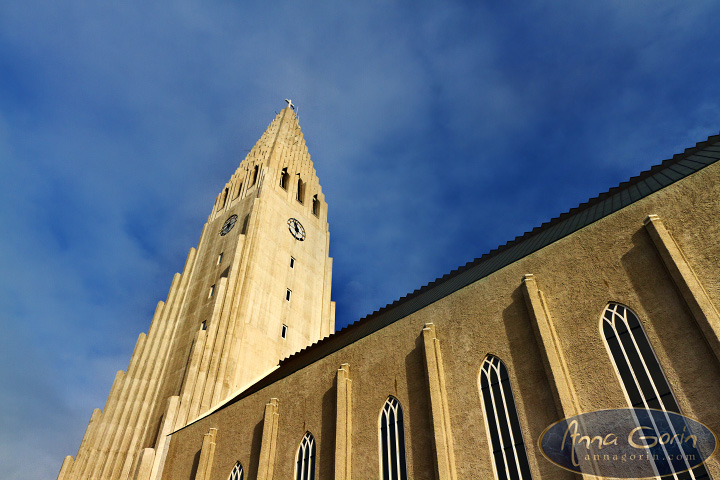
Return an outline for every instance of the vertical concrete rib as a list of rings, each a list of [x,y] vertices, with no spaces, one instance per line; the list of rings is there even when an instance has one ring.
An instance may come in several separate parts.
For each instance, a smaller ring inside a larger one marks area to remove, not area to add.
[[[328,257],[325,262],[324,279],[324,289],[322,299],[322,307],[321,322],[320,339],[324,338],[334,332],[335,323],[334,314],[334,309],[332,308],[331,295],[332,269],[333,258]],[[329,251],[329,233],[327,237],[326,251]]]
[[[196,257],[196,251],[193,247],[188,255],[180,284],[170,305],[169,311],[159,350],[149,379],[149,383],[142,401],[141,408],[131,437],[127,434],[121,450],[124,454],[124,463],[122,457],[117,459],[113,468],[110,480],[115,480],[121,477],[125,478],[129,475],[133,460],[134,454],[140,446],[140,443],[150,429],[149,418],[157,403],[167,400],[158,398],[160,388],[174,342],[180,320],[179,315],[187,293],[187,287],[192,276]]]
[[[103,416],[105,420],[99,428],[98,435],[96,435],[96,443],[103,443],[112,438],[112,434],[118,427],[121,415],[125,407],[129,393],[133,380],[137,373],[138,365],[141,361],[147,336],[142,332],[138,337],[132,356],[117,399],[112,405],[108,405]],[[96,450],[92,464],[88,468],[83,464],[82,468],[85,475],[91,476],[97,463],[104,461],[107,452],[98,445],[98,450]],[[160,317],[164,303],[160,301],[157,306],[153,317],[153,321]],[[82,475],[77,478],[83,478]]]
[[[666,268],[697,323],[706,341],[716,358],[720,361],[720,314],[690,264],[685,254],[657,215],[651,213],[644,221],[645,227],[651,238]]]
[[[113,416],[119,402],[119,396],[117,392],[123,387],[127,380],[124,371],[118,371],[106,403],[100,426],[98,428],[98,435],[94,435],[94,445],[92,445],[87,465],[83,470],[79,478],[96,478],[95,471],[98,465],[102,463],[106,454],[104,436],[107,432],[111,432],[114,426],[112,422]]]
[[[102,411],[99,409],[94,409],[79,448],[77,456],[72,465],[72,467],[65,475],[67,480],[78,478],[82,470],[82,466],[87,460],[90,447],[94,444],[95,433],[102,418]]]
[[[201,411],[206,411],[218,403],[220,400],[214,402],[214,397],[218,382],[218,374],[223,355],[229,343],[228,333],[231,323],[230,315],[233,311],[238,283],[237,279],[238,275],[239,255],[236,255],[230,270],[230,273],[226,283],[226,288],[223,293],[218,320],[218,328],[213,347],[207,375],[202,392]]]
[[[263,428],[260,455],[258,466],[257,480],[272,480],[273,476],[275,459],[275,453],[277,437],[277,428],[279,415],[278,410],[278,399],[272,398],[265,408]]]
[[[434,323],[426,323],[422,333],[424,347],[426,371],[430,396],[431,410],[431,417],[433,425],[436,460],[439,480],[455,480],[457,476],[455,464],[454,443],[451,429],[450,416],[443,364],[440,349],[439,341],[436,336]]]
[[[352,382],[350,378],[350,369],[349,364],[344,363],[338,370],[336,379],[337,383],[336,394],[336,428],[335,451],[335,480],[351,480],[351,474],[352,432]]]
[[[228,333],[229,342],[225,342],[228,347],[223,349],[222,361],[225,367],[220,369],[218,376],[218,381],[222,380],[222,386],[217,395],[213,394],[213,404],[223,399],[236,387],[235,382],[237,371],[240,345],[244,332],[244,319],[238,317],[241,307],[241,302],[245,300],[242,294],[242,287],[245,282],[252,283],[254,279],[249,268],[250,259],[254,258],[259,248],[258,233],[259,235],[262,203],[255,199],[251,212],[252,225],[248,227],[247,235],[252,234],[252,238],[246,238],[244,245],[240,267],[240,277],[243,283],[238,286],[238,294],[234,296],[237,300],[232,309],[236,316],[233,331]]]
[[[192,396],[197,379],[197,373],[206,341],[206,330],[199,330],[196,333],[192,348],[190,361],[186,369],[185,376],[181,390],[179,409],[175,419],[174,429],[178,429],[186,425],[188,420]]]
[[[70,480],[70,473],[72,469],[74,462],[74,458],[71,456],[66,456],[62,464],[60,471],[58,475],[57,480]]]
[[[197,472],[194,480],[209,480],[211,475],[213,461],[216,443],[217,428],[210,428],[208,433],[204,436]]]
[[[230,304],[224,308],[222,314],[223,322],[226,326],[222,336],[223,340],[222,345],[218,345],[218,350],[220,353],[220,357],[217,362],[217,366],[213,368],[212,378],[215,385],[211,389],[211,405],[216,405],[224,398],[223,391],[225,383],[228,360],[232,348],[234,344],[234,336],[236,331],[242,329],[242,326],[237,326],[241,321],[238,317],[239,306],[241,301],[241,295],[245,271],[247,267],[247,262],[243,263],[242,260],[246,258],[244,249],[247,242],[243,241],[237,248],[243,250],[234,256],[232,267],[231,265],[229,287],[233,291],[228,297]],[[243,271],[243,275],[240,276],[241,266]]]
[[[139,453],[135,468],[134,467],[132,476],[127,479],[129,480],[150,480],[150,475],[155,455],[155,450],[152,448],[145,448]]]
[[[530,274],[526,274],[523,279],[522,284],[525,299],[538,345],[540,350],[548,379],[555,401],[558,414],[562,418],[573,416],[581,411],[573,385],[569,374],[565,356],[557,334],[543,294],[538,288],[534,276]]]
[[[192,400],[190,408],[190,418],[194,418],[204,411],[202,404],[203,394],[211,362],[216,346],[216,341],[219,328],[222,307],[226,296],[228,283],[227,277],[224,277],[219,280],[217,290],[217,297],[211,315],[209,328],[196,380],[193,390]]]
[[[168,327],[170,314],[182,280],[182,276],[176,272],[167,299],[159,319],[154,322],[148,335],[149,343],[146,354],[142,357],[142,366],[137,377],[133,379],[133,383],[128,400],[123,410],[118,428],[114,432],[107,457],[102,469],[98,471],[98,476],[104,480],[112,480],[114,467],[119,458],[124,458],[127,451],[127,444],[138,422],[138,418],[145,398],[152,373],[159,360],[158,351],[162,348],[163,338]],[[153,330],[153,326],[158,327]]]
[[[161,430],[155,445],[155,455],[150,476],[150,480],[159,480],[161,476],[170,441],[169,435],[174,431],[174,426],[179,408],[180,399],[179,396],[171,396],[168,400]]]

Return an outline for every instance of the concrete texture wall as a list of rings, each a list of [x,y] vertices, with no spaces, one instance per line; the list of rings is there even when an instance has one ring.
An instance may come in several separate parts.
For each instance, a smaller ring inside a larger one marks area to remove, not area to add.
[[[599,319],[608,302],[622,303],[636,312],[684,414],[701,421],[715,432],[720,432],[720,364],[664,264],[642,221],[650,214],[658,215],[680,248],[715,309],[720,305],[720,280],[716,272],[720,259],[720,226],[716,214],[720,209],[720,165],[713,164],[528,256],[257,391],[172,434],[163,479],[195,479],[194,463],[208,429],[217,428],[211,479],[225,480],[237,460],[245,466],[246,478],[256,478],[262,439],[265,405],[273,398],[277,399],[277,441],[274,460],[274,478],[292,478],[296,452],[305,431],[311,431],[317,442],[317,478],[332,478],[335,470],[336,373],[341,364],[349,364],[352,393],[351,472],[355,479],[379,478],[378,417],[388,394],[398,398],[404,409],[408,476],[415,479],[439,478],[422,332],[427,323],[433,323],[442,355],[457,478],[494,478],[478,386],[479,369],[488,353],[497,356],[507,365],[533,478],[560,479],[576,477],[548,463],[538,451],[537,440],[545,428],[560,418],[561,413],[543,362],[544,352],[533,326],[521,280],[530,272],[544,297],[545,308],[554,328],[567,370],[564,380],[573,392],[569,403],[582,411],[626,407],[627,401],[603,341]],[[720,478],[720,466],[714,457],[706,464],[713,477]]]

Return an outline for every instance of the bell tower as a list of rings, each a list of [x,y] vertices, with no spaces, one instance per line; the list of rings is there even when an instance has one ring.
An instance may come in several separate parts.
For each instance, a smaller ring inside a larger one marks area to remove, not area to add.
[[[140,334],[127,371],[118,372],[104,409],[94,411],[76,458],[66,457],[58,479],[97,479],[160,478],[168,434],[172,433],[271,371],[282,359],[334,332],[334,303],[330,299],[332,263],[329,253],[327,206],[292,104],[288,100],[288,106],[278,114],[217,196],[196,248],[191,248],[182,273],[175,275],[166,301],[159,303],[147,334]]]

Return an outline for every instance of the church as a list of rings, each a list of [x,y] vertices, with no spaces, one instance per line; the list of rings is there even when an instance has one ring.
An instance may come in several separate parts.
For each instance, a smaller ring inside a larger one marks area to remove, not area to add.
[[[551,424],[580,413],[632,407],[680,413],[720,433],[720,220],[720,134],[711,137],[336,332],[326,202],[291,103],[277,115],[218,195],[196,246],[189,251],[183,271],[173,277],[166,300],[159,302],[147,333],[140,333],[127,369],[117,373],[104,408],[93,411],[78,452],[63,461],[58,480],[242,480],[569,479],[598,477],[562,469],[544,456],[538,441]],[[705,463],[666,478],[685,479],[720,479],[720,461],[712,455]]]

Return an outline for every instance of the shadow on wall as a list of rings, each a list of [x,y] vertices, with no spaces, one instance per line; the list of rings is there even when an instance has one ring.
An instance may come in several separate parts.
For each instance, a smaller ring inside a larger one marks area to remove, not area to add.
[[[515,372],[515,376],[527,379],[536,379],[531,383],[526,381],[522,382],[513,381],[511,373],[511,385],[515,404],[521,424],[525,425],[533,432],[541,432],[548,426],[560,418],[547,376],[524,295],[522,286],[518,286],[512,293],[512,303],[502,311],[502,315],[508,343],[510,358],[504,359],[499,357],[507,367]],[[543,459],[537,448],[537,438],[523,438],[531,470],[549,478],[566,479],[574,479],[576,475],[555,467]],[[526,400],[522,404],[517,401],[518,396]],[[484,352],[483,361],[486,354],[491,352]],[[476,373],[479,379],[480,370]],[[481,408],[479,402],[476,408]],[[478,402],[480,398],[478,390]]]
[[[319,478],[334,478],[334,471],[335,434],[336,414],[337,408],[336,404],[337,390],[337,375],[333,383],[334,387],[325,392],[322,398],[322,409],[321,430],[320,435],[321,441],[318,446],[319,450],[319,473]]]
[[[264,420],[261,419],[257,424],[253,430],[251,444],[250,459],[254,459],[253,464],[248,464],[248,473],[247,471],[248,478],[250,478],[251,468],[256,472],[255,474],[256,476],[259,468],[260,455],[262,439]]]
[[[715,380],[720,374],[718,363],[708,346],[700,329],[666,269],[647,232],[642,227],[632,237],[633,246],[621,259],[622,266],[625,270],[639,301],[639,305],[623,302],[624,299],[613,299],[635,311],[656,354],[664,353],[659,359],[666,378],[671,381],[672,389],[680,404],[690,405],[690,411],[684,408],[683,413],[692,417],[695,410],[702,411],[708,409],[708,405],[716,405],[720,400],[720,387]],[[683,350],[678,350],[678,338],[683,343]],[[693,395],[688,392],[702,392],[702,395]],[[712,428],[719,428],[720,425],[708,425]]]
[[[189,480],[194,480],[197,474],[198,467],[201,454],[201,450],[198,450],[194,456],[192,466],[191,465]]]
[[[434,454],[428,454],[434,451],[434,432],[431,420],[431,409],[429,401],[429,387],[427,381],[422,332],[420,328],[415,341],[415,347],[405,358],[406,375],[408,390],[408,397],[407,404],[401,403],[404,413],[405,449],[410,451],[406,458],[413,464],[408,466],[408,477],[419,480],[426,479],[430,480],[437,478],[437,467]],[[377,412],[379,417],[382,405],[380,405]]]

